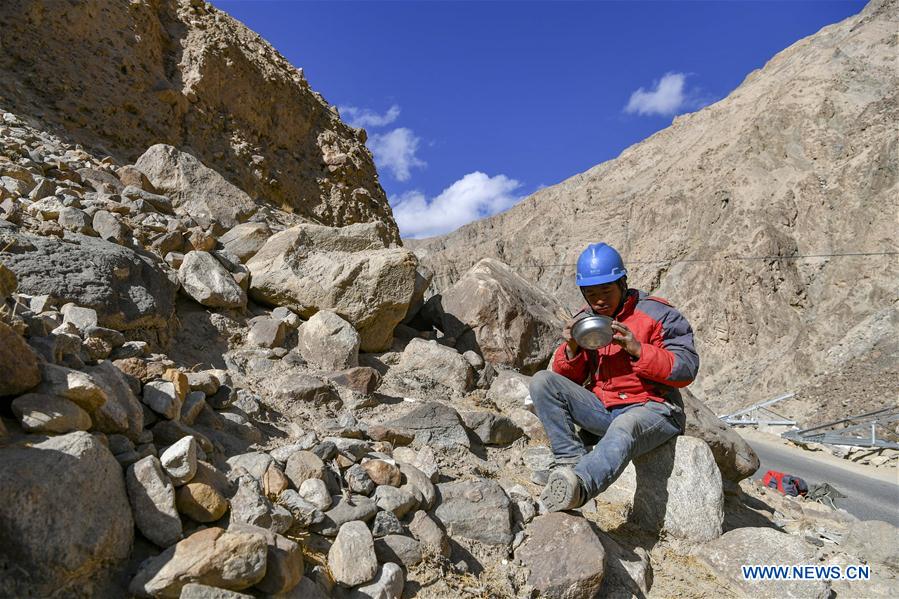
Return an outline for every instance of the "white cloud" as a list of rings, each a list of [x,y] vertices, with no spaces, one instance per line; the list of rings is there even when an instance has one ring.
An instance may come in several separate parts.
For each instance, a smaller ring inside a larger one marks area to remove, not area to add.
[[[654,89],[647,91],[642,87],[633,92],[625,109],[625,113],[636,113],[640,115],[674,115],[680,110],[687,107],[688,99],[686,92],[686,75],[682,73],[666,73],[655,85]]]
[[[372,134],[368,140],[368,147],[372,151],[376,163],[379,168],[389,170],[397,181],[407,181],[411,176],[411,169],[425,167],[426,163],[416,156],[420,140],[409,128],[398,128],[383,134]]]
[[[428,237],[449,232],[467,223],[498,213],[511,207],[522,198],[514,193],[522,186],[520,182],[502,175],[491,177],[481,172],[472,172],[459,179],[434,198],[429,200],[419,191],[410,191],[391,198],[393,214],[402,236],[412,238]]]
[[[400,107],[394,103],[383,115],[366,108],[360,108],[353,106],[339,106],[338,110],[348,124],[354,127],[382,127],[394,122],[400,116]]]

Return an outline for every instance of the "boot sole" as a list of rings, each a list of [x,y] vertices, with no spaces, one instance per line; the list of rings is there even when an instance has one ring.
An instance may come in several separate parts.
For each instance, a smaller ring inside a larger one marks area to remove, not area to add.
[[[577,507],[576,502],[575,494],[579,487],[579,481],[577,476],[572,469],[567,468],[554,471],[549,478],[541,496],[544,505],[549,512],[553,512],[569,510]]]

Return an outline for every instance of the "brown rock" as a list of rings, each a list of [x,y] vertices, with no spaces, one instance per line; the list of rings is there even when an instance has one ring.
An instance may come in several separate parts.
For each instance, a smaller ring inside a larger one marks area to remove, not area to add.
[[[394,487],[399,487],[402,482],[402,475],[399,468],[396,465],[377,459],[364,462],[362,466],[366,471],[373,482],[377,485],[386,485]]]
[[[323,478],[325,470],[324,462],[316,455],[310,451],[301,450],[291,454],[286,463],[285,473],[295,488],[299,489],[302,482],[310,478]]]
[[[165,370],[161,378],[170,382],[175,386],[175,391],[181,403],[183,402],[190,390],[190,386],[186,374],[176,369],[170,368]]]
[[[379,441],[388,442],[395,446],[403,446],[411,444],[416,436],[414,431],[381,424],[368,426],[368,437],[375,441]]]
[[[381,380],[381,375],[374,368],[362,366],[363,367],[355,367],[328,375],[328,379],[341,386],[346,387],[358,393],[365,395],[369,395],[375,392],[380,384]]]
[[[25,340],[10,327],[4,323],[0,321],[0,396],[20,394],[38,385],[41,381],[41,374],[38,364],[37,356]]]
[[[304,562],[302,549],[297,543],[269,530],[243,523],[232,523],[228,531],[241,532],[249,532],[260,534],[266,539],[267,549],[266,572],[265,577],[254,586],[265,594],[276,595],[287,592],[295,587],[303,576]]]
[[[197,532],[156,556],[144,562],[129,586],[131,592],[141,597],[158,597],[175,598],[179,597],[181,589],[187,583],[196,582],[230,590],[243,590],[259,582],[265,575],[267,560],[267,545],[264,535],[253,532],[233,532],[218,528],[209,528]]]
[[[197,522],[204,523],[218,521],[228,510],[228,501],[212,486],[204,482],[190,482],[176,489],[176,505],[179,512]]]
[[[29,393],[20,396],[12,401],[12,411],[20,420],[23,429],[29,432],[64,433],[88,430],[91,426],[91,418],[86,412],[73,402],[63,398],[33,393]]]
[[[272,463],[265,472],[262,479],[263,491],[268,497],[275,497],[280,496],[281,492],[289,488],[289,480],[276,464]]]

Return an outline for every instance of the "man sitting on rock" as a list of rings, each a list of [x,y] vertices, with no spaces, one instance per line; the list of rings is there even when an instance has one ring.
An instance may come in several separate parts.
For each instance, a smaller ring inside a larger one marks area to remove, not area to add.
[[[653,449],[684,431],[685,418],[678,388],[690,384],[698,371],[699,359],[694,347],[693,332],[687,320],[665,300],[649,296],[645,292],[628,288],[626,270],[618,251],[603,243],[592,244],[580,255],[577,265],[577,283],[588,304],[582,311],[612,318],[613,337],[609,345],[593,350],[582,349],[570,333],[578,315],[566,325],[563,333],[564,341],[554,354],[551,371],[540,371],[532,380],[529,393],[550,441],[557,466],[554,470],[535,473],[535,482],[547,481],[540,498],[549,512],[578,508],[612,484],[632,459]],[[600,438],[589,454],[576,428]]]

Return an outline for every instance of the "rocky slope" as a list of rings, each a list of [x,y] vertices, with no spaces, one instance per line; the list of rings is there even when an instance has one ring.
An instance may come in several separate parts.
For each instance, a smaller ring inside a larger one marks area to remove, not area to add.
[[[149,146],[163,142],[188,151],[253,197],[322,224],[341,225],[377,220],[386,224],[394,240],[398,233],[365,142],[365,134],[342,123],[333,107],[309,87],[302,73],[255,33],[205,2],[194,0],[144,0],[137,2],[87,2],[16,0],[0,4],[0,104],[19,115],[36,117],[67,140],[115,158],[118,163],[131,163]]]
[[[896,346],[891,342],[897,310],[896,282],[899,275],[895,230],[899,209],[899,141],[895,135],[899,111],[899,72],[896,67],[899,3],[875,0],[856,16],[826,28],[779,53],[726,98],[695,113],[676,118],[671,126],[623,152],[619,157],[530,196],[505,213],[468,225],[444,237],[406,242],[435,273],[432,290],[445,291],[479,260],[487,256],[509,263],[520,276],[574,305],[580,300],[573,284],[573,263],[586,243],[603,239],[621,250],[630,269],[630,283],[673,301],[692,321],[703,362],[700,378],[693,388],[716,409],[737,408],[807,384],[823,383],[869,353],[888,353],[886,360],[867,360],[872,367],[863,386],[878,385],[871,393],[853,393],[851,411],[874,409],[881,396],[896,396],[895,378],[884,384],[889,371],[875,365],[897,362]],[[824,255],[850,252],[895,252],[891,255],[778,259],[798,255]],[[828,411],[836,411],[846,397],[827,397]],[[839,350],[853,344],[854,353]]]

